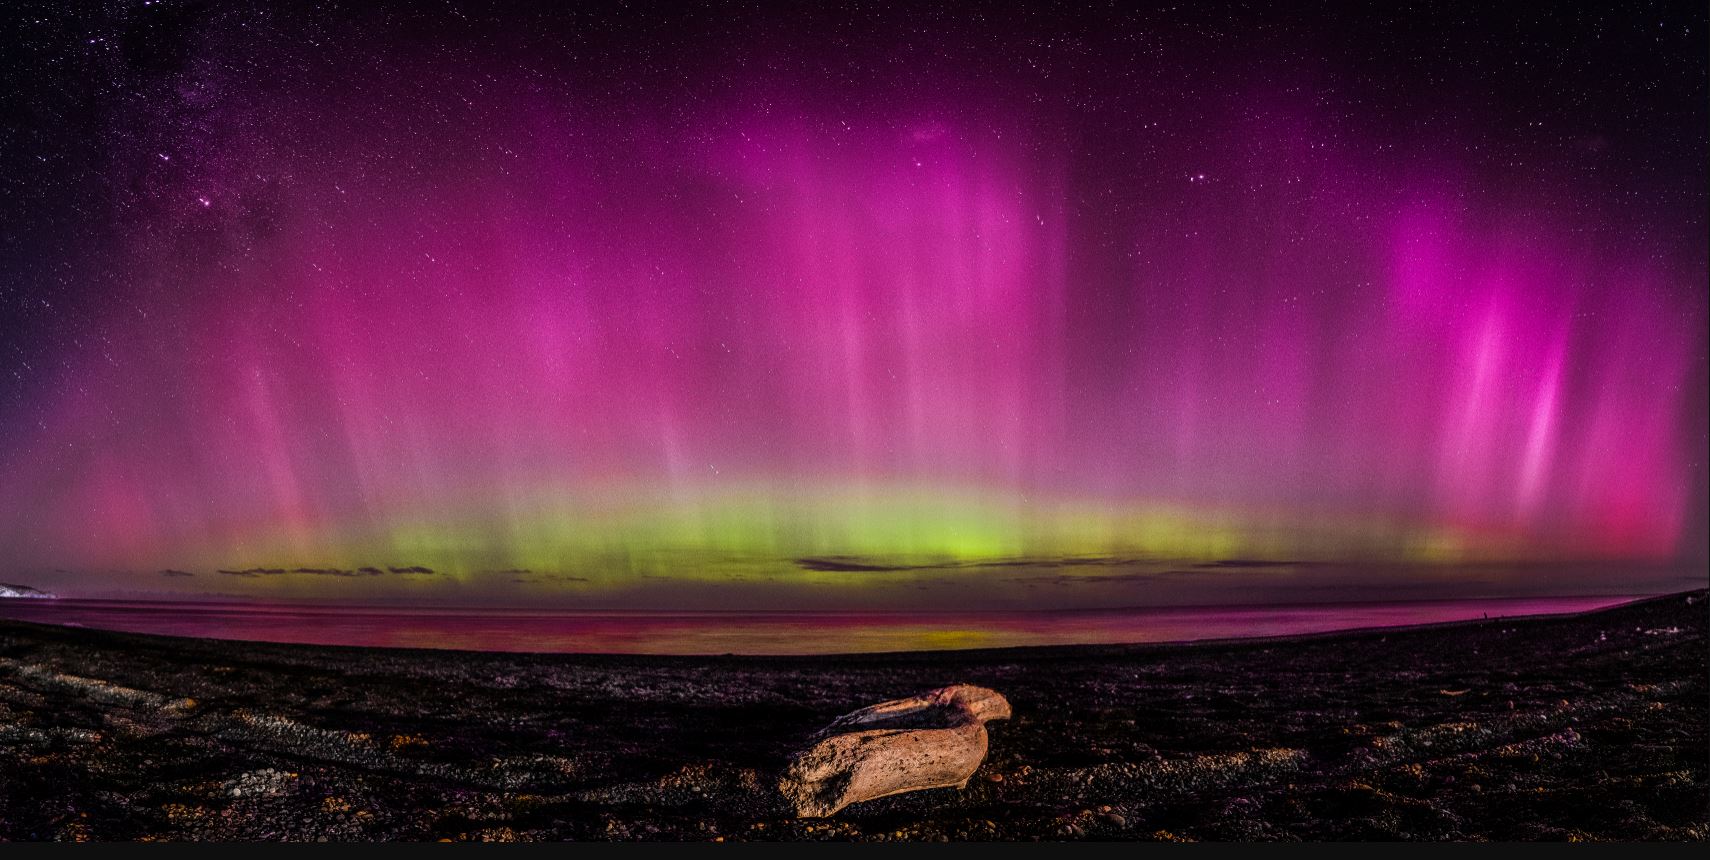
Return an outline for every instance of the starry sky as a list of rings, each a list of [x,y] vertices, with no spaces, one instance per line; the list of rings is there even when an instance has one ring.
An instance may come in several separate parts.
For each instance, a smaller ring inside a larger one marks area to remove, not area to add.
[[[1071,606],[1502,593],[1633,593],[1706,576],[1706,15],[1701,3],[1036,5],[1023,9],[838,2],[786,14],[765,4],[471,3],[134,1],[7,10],[0,68],[0,575],[63,594],[237,596],[341,601],[626,607]]]

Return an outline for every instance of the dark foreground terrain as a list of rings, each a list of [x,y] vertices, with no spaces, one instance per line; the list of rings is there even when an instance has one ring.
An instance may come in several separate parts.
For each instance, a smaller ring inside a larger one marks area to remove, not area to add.
[[[1581,615],[1238,643],[943,653],[837,658],[691,658],[512,655],[247,644],[74,630],[0,621],[0,839],[427,840],[647,839],[742,840],[1140,839],[1145,840],[1373,839],[1704,839],[1710,831],[1710,732],[1704,591]],[[990,686],[1009,696],[1015,719],[992,724],[991,754],[966,790],[931,790],[857,805],[830,820],[793,820],[779,805],[774,772],[793,745],[840,713],[958,681]]]

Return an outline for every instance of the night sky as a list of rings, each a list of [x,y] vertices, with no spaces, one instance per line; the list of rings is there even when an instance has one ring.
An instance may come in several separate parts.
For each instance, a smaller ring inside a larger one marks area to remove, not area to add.
[[[787,17],[767,3],[669,11],[664,3],[197,3],[161,1],[8,9],[0,34],[0,578],[74,595],[162,594],[628,607],[1085,605],[1441,593],[1644,591],[1666,570],[1703,580],[1706,552],[1707,30],[1703,3],[1331,5],[1287,4],[998,8],[833,3]]]

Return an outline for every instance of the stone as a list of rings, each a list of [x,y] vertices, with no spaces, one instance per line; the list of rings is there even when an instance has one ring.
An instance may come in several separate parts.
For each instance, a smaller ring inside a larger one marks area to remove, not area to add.
[[[785,770],[778,787],[799,817],[829,817],[850,804],[911,791],[947,787],[963,788],[981,764],[989,747],[985,722],[1011,717],[1010,705],[1002,695],[987,688],[957,684],[914,697],[883,702],[840,717],[810,739],[811,746],[798,752]]]

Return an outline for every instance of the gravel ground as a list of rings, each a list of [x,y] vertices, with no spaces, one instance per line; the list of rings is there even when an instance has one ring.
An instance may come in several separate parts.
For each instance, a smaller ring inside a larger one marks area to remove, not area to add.
[[[234,643],[102,632],[0,621],[0,840],[1332,840],[1704,840],[1710,832],[1710,725],[1704,591],[1577,615],[1265,640],[1164,646],[1075,647],[816,658],[695,658],[493,654]],[[1015,719],[991,724],[991,753],[967,788],[917,792],[854,806],[830,820],[795,820],[783,808],[774,784],[785,756],[812,731],[853,708],[962,681],[992,687],[1011,699]]]

